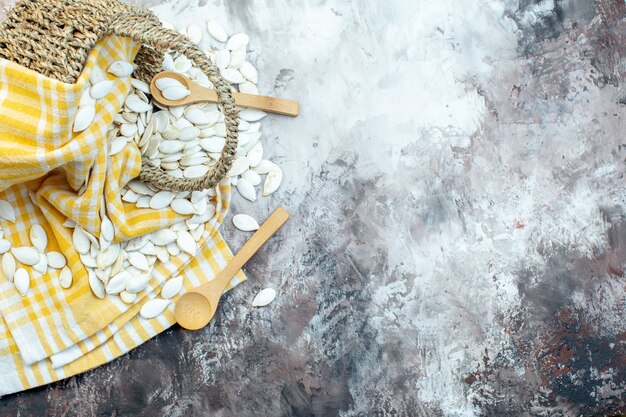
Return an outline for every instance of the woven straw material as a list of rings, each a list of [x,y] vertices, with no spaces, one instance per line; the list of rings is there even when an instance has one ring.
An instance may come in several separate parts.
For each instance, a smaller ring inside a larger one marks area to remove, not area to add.
[[[226,143],[220,158],[204,177],[187,179],[172,177],[163,170],[143,162],[139,179],[160,189],[176,191],[191,191],[212,188],[222,179],[226,177],[236,155],[238,132],[238,114],[229,84],[203,52],[187,38],[177,32],[163,28],[155,15],[149,10],[124,4],[114,0],[20,0],[0,26],[0,57],[12,61],[46,76],[67,83],[75,83],[83,69],[89,53],[98,40],[110,34],[129,37],[143,45],[134,60],[138,67],[134,76],[147,82],[160,71],[164,51],[173,50],[185,55],[206,74],[216,90],[221,111],[225,114],[226,134]]]

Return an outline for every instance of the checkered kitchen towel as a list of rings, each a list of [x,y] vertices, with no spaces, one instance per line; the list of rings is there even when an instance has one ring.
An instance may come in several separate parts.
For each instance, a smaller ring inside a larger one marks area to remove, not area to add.
[[[60,288],[57,269],[42,275],[27,267],[31,276],[30,288],[25,297],[20,296],[12,282],[0,274],[0,396],[58,380],[108,362],[142,343],[173,324],[173,303],[162,316],[147,320],[137,315],[142,304],[159,293],[161,284],[172,276],[183,274],[186,289],[211,280],[232,255],[217,229],[229,207],[230,185],[227,181],[216,188],[216,214],[207,225],[198,255],[192,258],[181,255],[165,263],[157,262],[148,289],[142,293],[143,299],[129,306],[116,297],[96,298],[90,290],[87,272],[72,244],[71,229],[62,225],[69,218],[98,237],[100,228],[100,207],[103,203],[116,229],[116,241],[125,240],[166,227],[185,218],[168,209],[158,211],[138,208],[121,200],[120,188],[139,173],[141,164],[140,151],[131,143],[108,163],[106,134],[131,87],[128,79],[109,78],[115,82],[115,89],[97,104],[97,118],[85,132],[72,133],[72,123],[82,93],[88,84],[90,71],[97,66],[105,72],[112,61],[119,60],[132,61],[139,47],[127,38],[111,37],[101,40],[93,50],[77,83],[72,85],[59,82],[5,60],[0,60],[0,199],[7,201],[14,207],[17,217],[16,222],[0,221],[5,236],[14,246],[31,245],[28,233],[33,224],[41,224],[47,232],[49,240],[47,251],[61,251],[65,256],[73,275],[73,286],[66,290]],[[230,287],[245,279],[241,271],[233,280]],[[82,194],[78,192],[86,178],[89,184]]]

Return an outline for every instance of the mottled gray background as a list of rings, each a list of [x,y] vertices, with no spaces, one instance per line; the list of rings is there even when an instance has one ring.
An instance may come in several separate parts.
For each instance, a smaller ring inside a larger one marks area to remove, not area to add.
[[[281,203],[294,214],[285,229],[245,268],[250,280],[228,295],[211,326],[194,334],[175,327],[108,365],[65,381],[0,399],[1,416],[471,416],[603,416],[626,412],[625,284],[626,246],[625,136],[626,10],[624,0],[348,0],[210,0],[204,10],[223,21],[232,33],[241,30],[251,34],[252,61],[259,67],[261,92],[300,99],[304,111],[298,119],[273,117],[263,122],[266,149],[285,169],[285,183],[270,199],[253,205],[236,198],[235,209],[254,213],[261,219]],[[268,309],[250,308],[251,297],[265,285],[277,287],[280,295]],[[177,22],[177,16],[190,16],[190,2],[181,0],[160,10]],[[232,247],[238,249],[246,237],[227,224],[223,231]]]

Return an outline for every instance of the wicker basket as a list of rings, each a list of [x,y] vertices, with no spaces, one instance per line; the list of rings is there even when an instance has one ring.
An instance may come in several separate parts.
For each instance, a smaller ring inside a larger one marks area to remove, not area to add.
[[[75,83],[82,71],[92,48],[103,37],[112,34],[131,38],[143,45],[134,60],[138,67],[133,76],[147,82],[160,71],[164,51],[173,50],[185,55],[208,76],[217,91],[220,110],[225,114],[226,134],[226,143],[220,158],[204,177],[188,179],[172,177],[160,168],[153,167],[143,161],[139,179],[160,189],[176,191],[190,191],[211,188],[227,175],[236,154],[238,131],[237,111],[232,97],[229,83],[222,78],[219,71],[199,48],[187,38],[175,31],[163,28],[155,15],[149,10],[124,4],[114,0],[20,0],[0,25],[0,56],[51,78],[67,83]]]

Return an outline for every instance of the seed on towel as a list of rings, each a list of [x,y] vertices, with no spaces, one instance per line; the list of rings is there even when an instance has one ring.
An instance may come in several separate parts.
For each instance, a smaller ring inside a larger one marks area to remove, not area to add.
[[[166,264],[169,260],[170,255],[166,247],[162,246],[155,246],[156,255],[158,260]]]
[[[146,302],[140,309],[140,314],[143,318],[148,319],[154,318],[158,316],[168,307],[172,300],[166,299],[156,299],[156,298]]]
[[[148,271],[152,269],[152,268],[148,261],[147,256],[142,253],[138,251],[128,252],[128,260],[130,264],[140,270],[144,271]]]
[[[90,74],[89,79],[91,84],[95,84],[106,79],[106,75],[98,66],[94,66],[91,71]]]
[[[14,278],[14,283],[19,293],[24,297],[28,291],[30,284],[30,277],[25,268],[20,268],[15,271]]]
[[[137,293],[143,290],[147,285],[150,279],[150,275],[146,274],[133,274],[126,282],[126,291],[132,293]]]
[[[70,287],[72,283],[72,279],[73,280],[71,271],[69,267],[66,266],[61,269],[59,276],[59,282],[62,288],[66,289]]]
[[[265,180],[263,190],[263,196],[268,196],[278,189],[282,181],[283,177],[283,173],[280,167],[276,165],[270,169]]]
[[[2,219],[6,220],[10,222],[15,222],[16,218],[16,215],[13,206],[6,201],[4,200],[0,200],[0,219]]]
[[[133,65],[128,62],[119,60],[121,61],[116,61],[111,64],[108,69],[108,72],[120,78],[124,78],[130,76],[134,70]]]
[[[32,245],[41,252],[44,252],[48,242],[48,238],[46,233],[43,227],[39,224],[34,224],[31,228],[29,232],[30,240]]]
[[[123,291],[126,287],[126,283],[131,276],[130,272],[124,270],[111,277],[106,286],[106,292],[109,294],[117,294]]]
[[[85,266],[89,268],[97,268],[97,262],[94,256],[93,256],[89,253],[85,254],[80,254],[80,257],[81,261],[84,265]]]
[[[79,103],[79,108],[85,107],[87,106],[91,106],[95,105],[96,101],[91,97],[89,89],[86,89],[81,96]]]
[[[246,180],[240,177],[237,181],[237,189],[240,194],[245,198],[250,201],[255,201],[257,197],[256,196],[256,191],[251,183]]]
[[[137,294],[135,293],[131,293],[125,290],[121,292],[120,293],[119,295],[123,302],[127,304],[131,304],[136,300]]]
[[[51,251],[46,253],[47,260],[48,264],[51,268],[58,269],[60,269],[66,266],[66,261],[67,263],[65,256],[61,253],[57,251]]]
[[[172,192],[163,190],[164,191],[160,191],[153,196],[150,201],[150,208],[157,210],[163,209],[169,205],[173,201],[174,196]]]
[[[228,50],[233,50],[245,48],[249,42],[249,36],[243,33],[239,33],[232,36],[231,37],[228,41],[226,46]]]
[[[83,254],[87,254],[90,249],[90,241],[85,231],[79,226],[74,228],[72,238],[74,247],[78,253]]]
[[[181,253],[181,249],[178,245],[177,242],[171,242],[166,245],[166,249],[170,256],[177,256]]]
[[[9,281],[13,281],[16,268],[16,264],[15,259],[10,252],[6,253],[2,256],[2,269],[3,273]]]
[[[217,22],[213,20],[207,20],[207,28],[208,32],[213,38],[219,42],[226,42],[227,38],[227,34],[223,27]]]
[[[236,228],[243,231],[253,231],[259,229],[259,225],[257,221],[252,217],[248,215],[244,214],[238,214],[233,217],[232,221]]]
[[[46,273],[48,269],[48,263],[47,256],[44,254],[40,254],[40,257],[38,262],[34,265],[33,264],[33,269],[42,274]]]
[[[191,234],[188,231],[182,230],[177,233],[177,238],[176,242],[178,246],[182,251],[187,253],[192,256],[195,256],[197,249],[197,244],[195,240]]]
[[[96,257],[96,263],[98,268],[103,269],[109,266],[113,265],[118,258],[120,254],[121,248],[119,243],[113,243],[105,250],[100,250]]]
[[[73,128],[73,132],[79,133],[85,130],[90,126],[94,119],[96,114],[95,107],[92,105],[90,105],[79,108],[75,116]]]
[[[128,140],[126,137],[122,136],[117,138],[110,142],[109,147],[109,156],[112,156],[117,154],[123,150],[128,142]]]
[[[101,99],[111,92],[116,84],[110,80],[104,80],[96,83],[91,87],[90,92],[91,97],[97,100]]]
[[[4,239],[0,239],[0,254],[3,254],[7,252],[11,249],[12,245],[10,241]]]
[[[105,289],[104,284],[96,275],[93,269],[88,268],[88,281],[91,289],[93,293],[96,297],[101,299],[105,297],[106,293]]]
[[[256,296],[252,302],[252,306],[258,307],[262,307],[268,305],[273,301],[276,296],[276,290],[272,288],[267,288],[260,291]]]
[[[178,276],[168,280],[163,286],[161,290],[161,297],[165,299],[170,299],[177,295],[181,290],[183,286],[183,276]]]
[[[104,216],[101,221],[101,237],[102,237],[109,242],[113,242],[115,232],[114,227],[111,221],[108,217]]]
[[[40,255],[38,251],[33,247],[21,246],[23,247],[13,247],[12,252],[15,258],[20,262],[25,265],[31,266],[37,264],[40,260]]]
[[[169,229],[163,229],[153,233],[150,239],[155,245],[160,246],[164,246],[171,242],[175,241],[177,238],[177,234]]]

